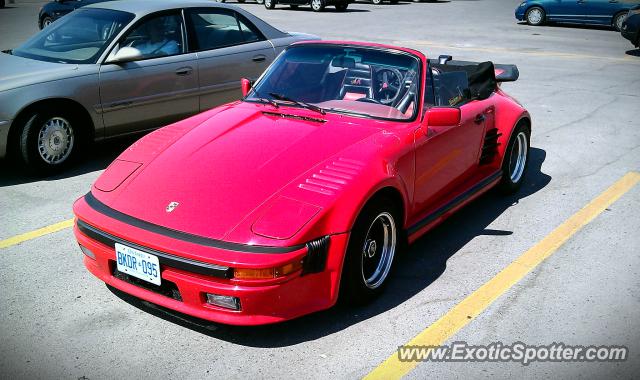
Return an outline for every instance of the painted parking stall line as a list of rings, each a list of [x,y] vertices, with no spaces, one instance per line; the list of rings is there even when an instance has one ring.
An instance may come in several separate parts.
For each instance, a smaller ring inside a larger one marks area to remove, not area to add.
[[[565,221],[534,246],[520,256],[495,276],[451,309],[443,316],[412,339],[405,345],[412,346],[438,346],[442,345],[487,308],[498,298],[555,252],[578,231],[588,224],[618,199],[640,182],[640,172],[629,172]],[[366,380],[379,379],[400,379],[416,367],[420,362],[400,361],[396,351],[382,363],[365,376]]]
[[[74,219],[72,218],[67,220],[50,225],[33,231],[14,236],[0,241],[0,249],[7,248],[21,243],[27,241],[46,235],[53,233],[72,227],[74,223]]]

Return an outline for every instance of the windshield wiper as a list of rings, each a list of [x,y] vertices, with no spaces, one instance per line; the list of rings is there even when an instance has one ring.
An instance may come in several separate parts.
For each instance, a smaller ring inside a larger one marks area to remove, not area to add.
[[[297,105],[319,113],[323,115],[327,114],[326,113],[324,109],[315,105],[300,101],[295,100],[284,95],[272,92],[270,92],[269,95],[274,98],[278,100],[291,102]]]
[[[260,94],[256,91],[254,91],[255,97],[254,99],[262,103],[267,103],[271,105],[275,108],[279,108],[279,104],[273,100],[260,96]]]

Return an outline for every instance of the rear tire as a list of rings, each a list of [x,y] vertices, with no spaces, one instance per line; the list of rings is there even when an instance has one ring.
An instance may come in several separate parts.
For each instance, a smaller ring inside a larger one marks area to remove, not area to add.
[[[87,139],[81,128],[81,119],[69,111],[41,108],[28,115],[19,137],[19,152],[23,162],[29,169],[39,174],[46,175],[54,174],[66,168],[79,154],[82,147]]]
[[[399,218],[400,212],[393,200],[387,197],[379,197],[366,205],[356,220],[352,230],[344,260],[344,266],[342,271],[340,297],[341,301],[351,304],[355,303],[360,304],[367,303],[383,292],[385,286],[401,241],[400,231],[402,224]]]
[[[264,5],[266,9],[274,9],[276,5],[276,0],[262,0],[264,1]]]
[[[622,24],[627,14],[626,12],[620,12],[614,16],[612,24],[616,31],[620,32],[622,29]]]
[[[0,8],[4,8],[5,6],[5,0],[0,0]]]
[[[525,14],[525,19],[528,24],[532,26],[539,26],[545,24],[546,14],[544,9],[540,7],[535,6],[530,8],[529,8]]]
[[[264,0],[256,0],[256,3],[259,4],[263,4],[264,2]]]
[[[383,3],[383,0],[372,0],[372,3],[375,5],[379,5]]]
[[[522,184],[527,170],[529,161],[530,131],[525,123],[519,123],[513,131],[503,159],[502,170],[502,180],[499,186],[503,193],[509,194],[518,191]]]
[[[51,17],[47,16],[43,17],[40,23],[40,29],[44,29],[45,28],[53,23],[53,19]]]

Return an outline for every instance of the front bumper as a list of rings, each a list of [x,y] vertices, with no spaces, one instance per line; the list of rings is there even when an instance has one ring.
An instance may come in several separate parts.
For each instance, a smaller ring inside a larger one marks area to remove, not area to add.
[[[302,275],[301,270],[279,278],[267,280],[242,280],[199,271],[190,271],[188,267],[160,262],[162,285],[159,287],[130,278],[116,270],[116,259],[114,247],[89,235],[86,229],[81,230],[76,222],[74,233],[79,243],[95,255],[95,259],[84,255],[84,264],[89,271],[105,283],[133,296],[164,307],[205,320],[236,325],[256,325],[280,322],[332,307],[337,300],[342,263],[348,240],[348,234],[331,235],[324,269],[320,272]],[[82,198],[73,207],[79,220],[111,236],[134,245],[146,247],[155,252],[163,252],[170,256],[194,261],[194,255],[186,258],[185,249],[198,256],[197,262],[215,267],[248,268],[271,267],[307,256],[308,247],[281,254],[264,254],[233,252],[187,243],[133,227],[100,214],[88,206]],[[237,311],[211,305],[206,302],[206,293],[238,297],[242,309]],[[168,249],[173,245],[176,249]]]

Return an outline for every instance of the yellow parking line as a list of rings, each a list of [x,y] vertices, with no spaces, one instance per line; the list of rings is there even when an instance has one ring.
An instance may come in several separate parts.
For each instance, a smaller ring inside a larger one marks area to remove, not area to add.
[[[67,220],[50,225],[33,231],[14,236],[10,238],[0,241],[0,249],[10,247],[17,244],[40,237],[41,236],[56,232],[73,226],[74,220],[73,218]]]
[[[551,255],[577,232],[591,221],[640,181],[640,172],[629,172],[597,197],[555,229],[542,240],[519,257],[495,276],[451,309],[442,317],[411,340],[407,345],[433,346],[441,345],[481,313],[499,297],[517,283],[544,260]],[[417,366],[419,362],[401,362],[396,352],[390,356],[382,363],[367,375],[364,379],[400,379]]]

